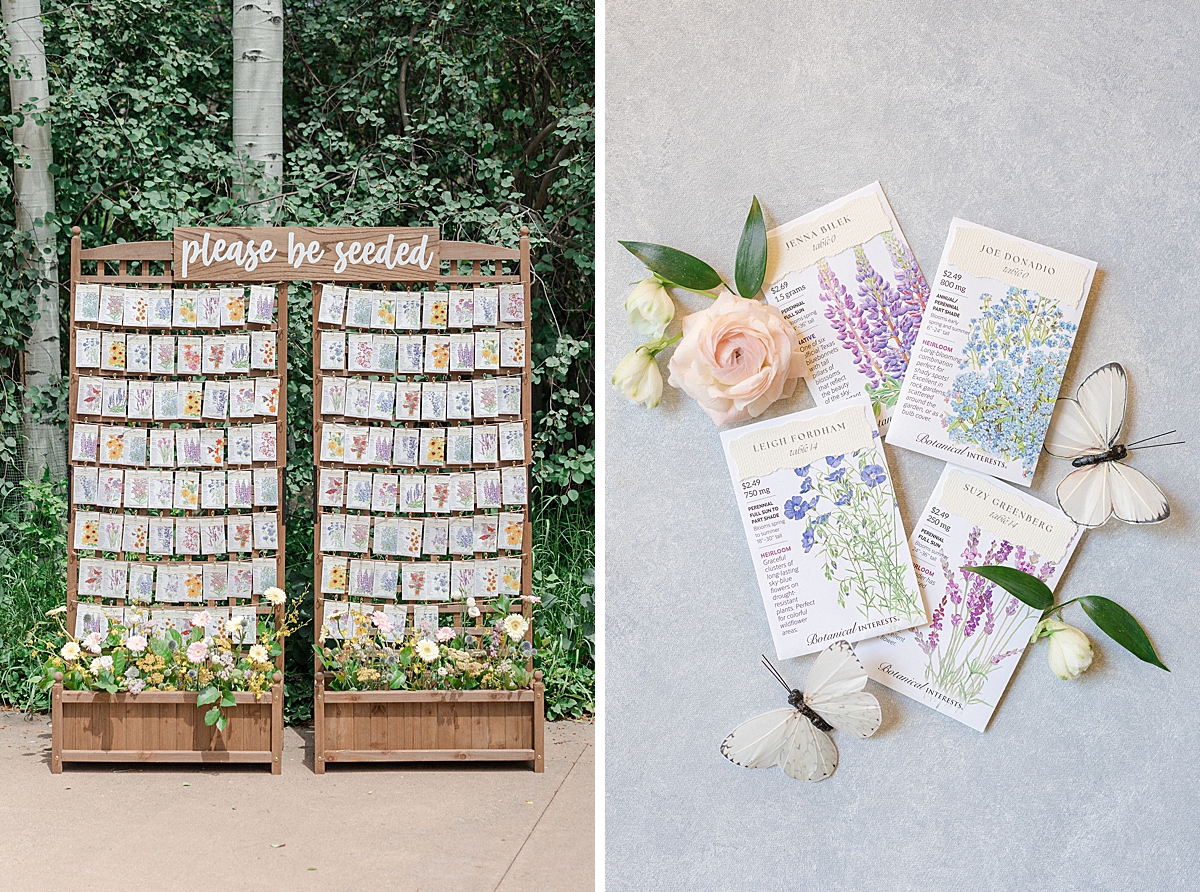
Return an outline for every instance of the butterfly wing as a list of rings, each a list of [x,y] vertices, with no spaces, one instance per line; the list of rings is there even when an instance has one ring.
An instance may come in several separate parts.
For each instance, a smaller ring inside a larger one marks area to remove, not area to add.
[[[1068,458],[1105,451],[1114,442],[1122,427],[1127,402],[1127,377],[1120,363],[1109,363],[1090,374],[1077,390],[1077,399],[1061,398],[1057,402],[1044,444],[1046,451],[1055,456]]]
[[[1160,489],[1143,473],[1131,467],[1112,461],[1109,481],[1113,511],[1119,520],[1131,523],[1158,523],[1170,516],[1169,504]]]
[[[836,642],[819,655],[810,672],[804,702],[835,728],[844,729],[862,738],[871,737],[880,726],[882,718],[877,698],[864,691],[867,679],[866,672],[850,644],[843,640]]]
[[[768,768],[777,765],[786,747],[790,746],[798,719],[804,718],[797,710],[790,708],[781,708],[764,713],[748,720],[737,727],[721,744],[721,753],[732,762],[743,767],[754,768]]]
[[[838,753],[835,745],[829,736],[815,727],[809,719],[800,713],[796,712],[797,719],[789,746],[785,749],[781,765],[784,772],[794,779],[810,781],[820,781],[828,778],[835,772],[838,764]]]
[[[1089,527],[1100,526],[1107,521],[1113,510],[1113,502],[1110,471],[1115,462],[1103,462],[1075,470],[1062,480],[1057,489],[1057,494],[1060,507],[1076,524]]]

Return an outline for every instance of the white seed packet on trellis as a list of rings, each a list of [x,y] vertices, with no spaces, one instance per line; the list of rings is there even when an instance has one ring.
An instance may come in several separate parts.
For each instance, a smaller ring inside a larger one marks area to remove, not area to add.
[[[105,379],[103,383],[103,402],[102,415],[108,417],[125,417],[127,409],[127,399],[128,395],[127,384],[124,380],[117,380]]]
[[[229,382],[229,418],[252,418],[255,414],[255,382],[251,379],[242,379]]]
[[[336,377],[327,377],[322,379],[321,398],[321,414],[326,415],[344,415],[346,407],[347,379]]]
[[[396,600],[399,583],[400,564],[394,562],[382,561],[374,561],[374,582],[371,594],[373,599]],[[404,622],[403,615],[396,617],[385,608],[384,612],[393,622],[392,640],[395,640],[395,627],[397,619],[401,629]]]
[[[124,371],[126,367],[126,334],[119,332],[103,332],[101,336],[102,346],[102,353],[100,366],[103,371]]]
[[[496,379],[476,379],[472,382],[474,401],[474,416],[478,418],[488,418],[495,417],[499,414],[498,397],[498,391]]]
[[[474,370],[474,347],[475,339],[472,333],[464,334],[450,334],[450,350],[449,371],[453,373],[466,373]]]
[[[127,327],[146,327],[148,323],[148,293],[144,290],[132,288],[124,288],[123,324]]]
[[[446,384],[442,382],[427,382],[422,383],[421,387],[422,395],[422,404],[421,419],[427,421],[445,421],[447,412],[446,399]]]
[[[397,519],[397,535],[395,551],[391,553],[406,557],[420,557],[421,549],[423,538],[423,520],[406,519]]]
[[[479,560],[474,562],[475,568],[475,598],[492,598],[498,593],[500,572],[498,560]]]
[[[226,445],[228,453],[228,465],[250,465],[254,460],[254,440],[252,427],[231,427],[226,430]]]
[[[180,517],[176,520],[176,532],[175,553],[181,555],[198,556],[200,552],[201,538],[200,518]]]
[[[526,356],[526,335],[523,328],[513,328],[500,331],[501,350],[500,365],[505,368],[524,368]]]
[[[448,550],[451,555],[472,555],[474,551],[473,517],[465,516],[455,516],[449,518],[448,537]]]
[[[106,552],[121,552],[122,545],[123,515],[103,514],[100,517],[98,550]]]
[[[100,595],[100,586],[103,575],[103,561],[95,558],[84,558],[79,561],[79,567],[77,583],[77,595],[93,597]],[[76,630],[79,631],[79,614],[86,607],[90,609],[95,605],[86,605],[81,603],[77,612],[77,620]],[[89,630],[85,630],[82,637],[86,637]]]
[[[394,417],[396,393],[395,385],[390,382],[382,381],[370,382],[369,411],[369,419],[389,421]]]
[[[345,323],[347,327],[366,329],[371,328],[372,314],[371,293],[357,289],[347,289],[346,318]]]
[[[351,559],[349,566],[348,596],[362,598],[369,598],[372,594],[374,583],[374,562],[369,560]]]
[[[228,565],[224,563],[204,563],[203,568],[203,596],[205,600],[221,600],[227,598],[228,576]],[[210,611],[210,624],[205,627],[205,637],[210,638],[221,632],[224,622],[218,611]]]
[[[402,335],[397,337],[397,372],[401,374],[418,374],[424,371],[424,336],[419,335]]]
[[[103,406],[103,378],[84,376],[79,379],[77,390],[76,410],[79,415],[101,415]]]
[[[148,452],[147,448],[148,430],[143,428],[126,429],[123,439],[125,447],[123,462],[128,465],[139,467],[145,467],[148,462]]]
[[[80,603],[77,608],[74,636],[79,641],[93,633],[98,634],[102,639],[107,636],[109,621],[102,606],[95,604],[86,604]],[[102,593],[100,584],[103,580],[104,571],[102,566],[97,581],[96,591],[92,594],[98,595]],[[106,562],[97,561],[93,563],[102,564]],[[81,578],[83,573],[81,565]]]
[[[421,428],[420,433],[420,465],[438,467],[445,465],[445,428]]]
[[[202,415],[205,419],[226,420],[228,413],[228,406],[229,386],[228,382],[210,381],[205,381]]]
[[[126,471],[123,501],[124,507],[141,510],[149,507],[149,471],[131,469]]]
[[[197,318],[197,304],[196,299],[197,291],[193,289],[177,289],[172,292],[173,304],[172,327],[178,328],[189,327],[195,327]]]
[[[473,543],[474,551],[482,553],[496,553],[498,548],[497,537],[497,528],[498,520],[495,515],[476,515],[473,519]]]
[[[76,368],[98,368],[101,363],[101,354],[102,336],[100,331],[79,330],[76,335]]]
[[[819,651],[837,637],[854,641],[927,623],[928,617],[918,586],[870,400],[865,395],[721,433],[777,656],[783,659]],[[505,504],[511,504],[506,480]]]
[[[278,582],[278,566],[276,558],[253,558],[253,565],[254,582],[253,587],[254,594],[262,594],[269,588],[277,586]]]
[[[421,474],[400,475],[400,488],[398,500],[398,510],[411,513],[425,511],[425,475]]]
[[[278,516],[273,513],[254,513],[253,518],[254,546],[255,550],[266,549],[277,549],[279,545],[278,538]]]
[[[474,354],[475,370],[498,370],[500,366],[500,335],[497,330],[474,331],[475,343]]]
[[[422,298],[422,292],[416,291],[396,292],[395,298],[396,318],[396,328],[403,330],[417,330],[421,328]]]
[[[495,463],[499,460],[498,453],[498,425],[477,425],[472,427],[472,441],[473,463],[480,464]]]
[[[396,394],[394,408],[396,420],[400,421],[419,420],[421,403],[421,385],[416,383],[398,383],[396,387]]]
[[[524,461],[526,456],[524,442],[525,429],[523,422],[512,422],[499,425],[499,455],[501,461]]]
[[[473,328],[473,290],[453,290],[448,293],[448,324],[450,328]]]
[[[226,519],[222,517],[205,517],[200,519],[201,529],[201,552],[204,556],[226,554]]]
[[[347,516],[346,535],[346,551],[360,553],[368,553],[370,545],[371,517],[364,515]]]
[[[207,510],[217,510],[226,508],[226,475],[224,471],[202,471],[201,476],[201,508]]]
[[[443,291],[425,291],[423,295],[423,304],[422,327],[426,329],[440,330],[446,328],[448,320],[448,293]]]
[[[492,288],[478,287],[473,290],[473,323],[475,327],[486,326],[495,326],[499,320],[499,311],[498,288]]]
[[[516,596],[521,595],[522,562],[520,558],[500,558],[499,563],[499,593],[503,595]]]
[[[468,380],[457,380],[446,382],[446,419],[451,420],[472,420],[472,382]]]
[[[272,331],[255,331],[250,334],[250,362],[249,367],[254,370],[274,370],[277,366],[277,346],[276,333]]]
[[[149,431],[149,466],[159,468],[172,468],[175,464],[175,431],[170,429],[156,429]]]
[[[495,378],[497,390],[497,415],[521,415],[521,379],[516,377]]]
[[[79,506],[95,505],[98,495],[98,479],[99,469],[75,467],[71,469],[72,477],[72,504]]]
[[[203,366],[203,338],[180,336],[177,340],[177,365],[178,373],[191,375],[200,374]]]
[[[150,471],[149,476],[149,502],[148,507],[152,510],[171,510],[174,506],[174,473],[170,471]]]
[[[402,568],[402,597],[406,600],[428,599],[430,596],[428,592],[429,588],[427,575],[428,563],[403,563]]]
[[[369,434],[368,453],[368,463],[377,466],[387,466],[391,463],[393,448],[393,436],[392,429],[387,427],[372,427]]]
[[[229,515],[227,519],[227,540],[228,550],[232,553],[246,553],[251,551],[253,546],[253,519],[245,515]]]
[[[349,418],[357,418],[364,419],[368,418],[370,410],[370,404],[371,382],[359,379],[351,379],[346,388],[346,397],[344,414]]]
[[[984,731],[1014,672],[1041,614],[965,568],[983,565],[1007,565],[1037,576],[1053,591],[1083,532],[1059,509],[984,474],[946,465],[909,541],[923,594],[932,614],[930,625],[857,643],[856,650],[870,678],[980,731]]]
[[[153,600],[155,572],[154,566],[142,563],[131,563],[129,567],[128,596],[132,602],[143,604],[149,603]]]
[[[460,561],[456,560],[451,562],[451,597],[456,600],[464,600],[475,595],[475,561]]]
[[[180,419],[200,419],[202,415],[203,393],[203,385],[198,382],[178,382],[177,386],[180,400]]]
[[[420,431],[412,428],[395,428],[393,434],[393,451],[392,464],[402,467],[417,467],[420,447]]]
[[[100,306],[100,284],[77,284],[75,292],[75,307],[73,317],[74,322],[99,322]]]
[[[220,289],[204,289],[198,291],[197,302],[197,327],[215,329],[220,328],[221,322],[222,299]]]
[[[448,427],[446,431],[446,465],[470,465],[473,460],[473,433],[471,427]]]
[[[151,338],[151,365],[150,370],[152,374],[163,375],[170,375],[175,373],[176,363],[176,346],[175,337],[170,335],[156,335]]]
[[[201,372],[206,375],[219,374],[226,370],[227,338],[223,336],[202,336],[202,357]]]
[[[249,509],[253,507],[253,476],[251,471],[245,470],[227,472],[227,497],[228,507],[232,509]]]
[[[450,475],[449,496],[448,510],[452,512],[469,512],[475,509],[474,492],[475,479],[473,473],[457,473]]]
[[[448,532],[449,522],[446,518],[432,518],[426,520],[424,524],[422,550],[423,554],[428,555],[441,556],[447,554],[448,544]]]
[[[98,460],[99,450],[99,426],[95,424],[76,423],[73,428],[72,439],[71,460],[81,462],[93,462]]]
[[[270,417],[277,417],[279,413],[280,379],[271,377],[261,377],[255,379],[255,414]]]
[[[346,366],[346,333],[338,331],[320,331],[320,369],[325,370],[344,370]]]
[[[523,284],[500,285],[498,290],[499,312],[499,322],[518,323],[524,322],[526,306],[525,299],[525,290]]]
[[[445,374],[449,372],[450,335],[425,335],[425,344],[424,371],[427,374]]]
[[[348,471],[346,481],[346,508],[353,510],[370,510],[372,497],[372,473],[360,471]]]
[[[154,405],[153,416],[156,421],[168,421],[177,420],[180,416],[180,405],[177,386],[176,382],[154,382]]]
[[[318,316],[318,321],[321,323],[342,326],[346,300],[346,287],[329,284],[322,284]]]
[[[175,472],[175,483],[174,506],[176,510],[198,510],[200,494],[200,472]]]
[[[526,505],[528,500],[527,485],[527,475],[525,467],[501,468],[501,476],[504,505]]]
[[[386,290],[379,292],[370,292],[372,301],[372,329],[393,330],[395,326],[395,296]]]
[[[182,574],[178,565],[165,563],[159,563],[156,570],[154,601],[160,603],[174,603],[182,601]],[[161,619],[161,614],[165,612],[160,608],[155,608],[154,615],[156,620]]]
[[[347,336],[346,367],[348,371],[363,373],[370,373],[373,369],[374,341],[374,335],[351,332]]]
[[[257,468],[253,470],[254,500],[255,506],[278,506],[279,502],[278,473],[275,468]]]
[[[148,554],[169,555],[173,554],[174,538],[174,518],[166,517],[151,517],[149,521],[149,535]]]
[[[150,348],[151,340],[150,335],[129,334],[126,339],[126,371],[132,374],[145,374],[151,371],[151,352]]]
[[[318,479],[318,504],[323,507],[343,507],[345,491],[345,471],[321,468]]]
[[[425,488],[426,500],[425,509],[427,513],[449,513],[450,485],[450,475],[426,475],[426,484]]]
[[[251,285],[247,317],[248,323],[270,325],[274,320],[274,308],[276,296],[276,287],[271,285]]]
[[[320,458],[322,462],[343,462],[345,458],[346,426],[338,424],[330,424],[326,423],[319,426],[318,434],[320,443]]]
[[[339,514],[321,514],[319,524],[320,540],[320,551],[324,553],[339,552],[345,550],[346,516]]]
[[[241,287],[228,287],[219,289],[221,304],[221,326],[226,327],[237,327],[244,326],[246,319],[245,288]]]
[[[236,605],[230,608],[229,624],[227,628],[229,636],[235,644],[252,645],[257,641],[257,609],[252,605]],[[252,587],[253,571],[251,567],[231,562],[228,566],[228,584],[226,594],[227,598],[249,599],[252,595]]]
[[[217,428],[208,428],[200,430],[201,461],[200,465],[207,467],[223,467],[225,463],[225,457],[226,435],[225,430]]]
[[[349,464],[363,465],[369,462],[370,428],[365,426],[355,426],[346,428],[346,447],[344,461]]]
[[[277,458],[277,425],[273,423],[257,424],[252,426],[252,454],[254,462],[275,462]]]
[[[503,512],[498,515],[498,542],[500,550],[515,551],[521,551],[523,547],[525,520],[523,513]]]
[[[122,503],[124,471],[120,469],[106,468],[100,468],[98,478],[98,486],[95,498],[95,504],[100,507],[120,508]]]
[[[249,371],[251,367],[251,347],[252,339],[250,335],[229,335],[225,337],[226,345],[225,364],[221,372],[238,373],[244,373]]]
[[[396,336],[388,335],[374,335],[372,343],[372,371],[381,374],[393,374],[397,373],[398,340]]]
[[[106,284],[102,286],[98,321],[103,324],[118,325],[123,325],[125,300],[123,287]]]
[[[476,483],[476,506],[480,509],[502,508],[502,482],[499,470],[475,471]]]
[[[170,289],[155,289],[148,292],[148,326],[158,328],[171,328],[173,306],[172,293]]]
[[[395,518],[376,518],[373,525],[373,537],[371,550],[374,554],[389,555],[396,555],[399,550],[399,520]]]

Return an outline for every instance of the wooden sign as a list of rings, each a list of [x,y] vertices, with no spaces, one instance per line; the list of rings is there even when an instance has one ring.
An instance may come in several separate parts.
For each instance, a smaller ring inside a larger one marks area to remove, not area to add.
[[[440,275],[439,228],[262,227],[230,227],[212,228],[192,227],[174,229],[174,281],[227,282],[258,282],[284,280],[363,282],[432,281]]]

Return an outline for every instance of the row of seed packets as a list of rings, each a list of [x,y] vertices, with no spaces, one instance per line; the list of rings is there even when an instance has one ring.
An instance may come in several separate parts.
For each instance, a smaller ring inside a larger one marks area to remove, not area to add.
[[[471,597],[486,598],[501,595],[519,595],[521,586],[521,559],[517,557],[488,560],[397,562],[324,557],[322,561],[321,593],[326,595],[344,594],[353,597],[395,600],[397,587],[401,586],[401,595],[404,600],[445,600]],[[330,624],[330,601],[325,601],[325,623]]]
[[[385,374],[450,374],[524,367],[526,353],[526,341],[524,328],[482,331],[466,334],[389,336],[325,330],[320,332],[320,369],[325,370],[345,370],[355,372]]]
[[[359,427],[324,423],[319,426],[320,462],[381,466],[393,465],[402,467],[489,464],[501,461],[525,461],[524,425],[520,421],[502,424],[428,428]]]
[[[321,396],[321,414],[386,421],[451,420],[466,420],[521,414],[521,378],[513,377],[449,381],[401,382],[378,381],[327,377],[322,379]]]
[[[522,323],[525,319],[525,294],[523,284],[502,285],[497,288],[482,287],[466,290],[444,291],[374,291],[324,284],[322,288],[317,322],[332,325],[367,329],[402,330],[463,328],[494,326],[500,323]]]
[[[319,549],[322,553],[351,552],[408,557],[458,555],[504,551],[522,551],[525,520],[524,513],[505,512],[498,515],[482,515],[419,519],[375,518],[365,515],[321,514],[319,520]]]
[[[203,510],[248,509],[256,507],[277,507],[279,503],[278,470],[272,467],[235,471],[153,471],[100,467],[73,467],[72,472],[72,503],[77,506],[158,510]]]
[[[243,335],[189,337],[169,335],[144,335],[94,330],[77,330],[75,343],[77,368],[98,368],[103,371],[165,375],[229,374],[254,370],[274,370],[277,365],[277,335],[275,331],[256,331]]]
[[[247,324],[271,325],[274,320],[276,288],[270,285],[251,285],[248,302],[244,286],[209,289],[144,289],[112,285],[80,284],[76,286],[74,321],[129,327],[156,328],[214,328],[241,327]]]
[[[525,467],[516,467],[449,474],[390,474],[320,469],[318,481],[318,502],[319,506],[388,513],[445,513],[495,509],[511,505],[525,505],[527,500]]]
[[[205,638],[228,637],[236,644],[248,645],[256,642],[257,628],[257,612],[255,606],[209,607],[199,614],[192,609],[158,608],[154,609],[80,603],[76,612],[75,637],[80,641],[94,631],[105,638],[110,625],[120,624],[129,635],[140,634],[151,640],[165,638],[169,630],[176,630],[186,639],[194,628],[204,628]]]
[[[75,462],[92,462],[139,467],[218,467],[277,461],[278,426],[273,423],[227,428],[150,429],[78,423],[73,426],[71,460]]]
[[[260,377],[228,381],[180,382],[130,381],[89,376],[78,379],[76,410],[81,415],[167,421],[197,419],[223,420],[229,418],[278,417],[280,406],[280,378]]]
[[[178,517],[158,517],[90,512],[77,512],[75,521],[73,545],[78,550],[163,555],[217,555],[278,548],[278,517],[273,513],[196,518]]]
[[[390,631],[380,633],[384,640],[391,642],[403,639],[408,621],[408,605],[396,603],[381,603],[374,607],[367,603],[324,600],[323,605],[325,619],[320,640],[328,638],[342,639],[353,636],[355,620],[354,613],[360,614],[363,618],[357,622],[370,622],[369,617],[377,610],[385,615],[390,621]],[[413,617],[412,628],[420,631],[422,635],[433,636],[439,626],[439,611],[436,605],[416,603],[412,605]]]
[[[149,603],[153,600],[166,603],[253,597],[276,585],[277,563],[275,558],[255,558],[251,561],[231,562],[132,562],[85,558],[79,561],[78,596]]]

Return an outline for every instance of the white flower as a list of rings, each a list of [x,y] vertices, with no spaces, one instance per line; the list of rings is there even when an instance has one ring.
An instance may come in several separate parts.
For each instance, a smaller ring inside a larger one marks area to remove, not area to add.
[[[504,620],[503,624],[504,630],[511,640],[517,641],[523,638],[528,627],[528,623],[521,614],[510,613]]]
[[[139,635],[135,635],[128,637],[125,641],[125,647],[134,653],[142,653],[148,645],[146,637]]]
[[[1092,648],[1089,639],[1082,631],[1056,619],[1045,619],[1040,622],[1035,631],[1035,637],[1048,637],[1050,667],[1059,678],[1065,680],[1076,678],[1091,665],[1093,657]]]
[[[82,652],[79,644],[73,641],[68,641],[61,649],[60,654],[64,660],[71,661],[78,660]]]
[[[264,591],[264,596],[269,603],[274,606],[283,605],[286,601],[286,594],[281,588],[273,586]]]
[[[113,661],[111,656],[106,656],[93,659],[90,664],[90,670],[92,674],[98,674],[102,671],[111,671],[113,666]]]
[[[443,678],[449,675],[449,671],[446,666],[441,666],[438,670],[438,675]]]
[[[101,667],[106,670],[112,670],[113,666],[113,659],[110,655],[106,655],[98,659],[98,661]]]
[[[423,639],[417,645],[417,653],[420,658],[426,662],[431,662],[437,659],[439,654],[439,647],[435,642],[427,639]]]
[[[239,638],[244,634],[244,630],[245,617],[236,617],[225,621],[224,626],[224,631],[229,638]]]
[[[481,612],[477,605],[474,597],[468,597],[465,602],[467,606],[467,612],[468,616],[474,618],[480,616]]]
[[[67,612],[67,606],[64,604],[47,611],[45,614],[47,617],[56,615]]]
[[[651,277],[644,280],[637,285],[626,300],[625,306],[630,324],[636,329],[651,338],[660,338],[674,316],[675,306],[671,297],[658,279]]]
[[[101,652],[102,646],[102,639],[99,632],[91,632],[81,643],[82,647],[91,653],[97,655]]]
[[[657,407],[661,399],[663,388],[662,376],[655,359],[644,345],[626,355],[618,365],[612,377],[612,384],[618,388],[625,397],[648,408]]]
[[[266,648],[260,644],[255,644],[248,649],[248,658],[255,663],[267,663],[269,660],[269,654]]]

